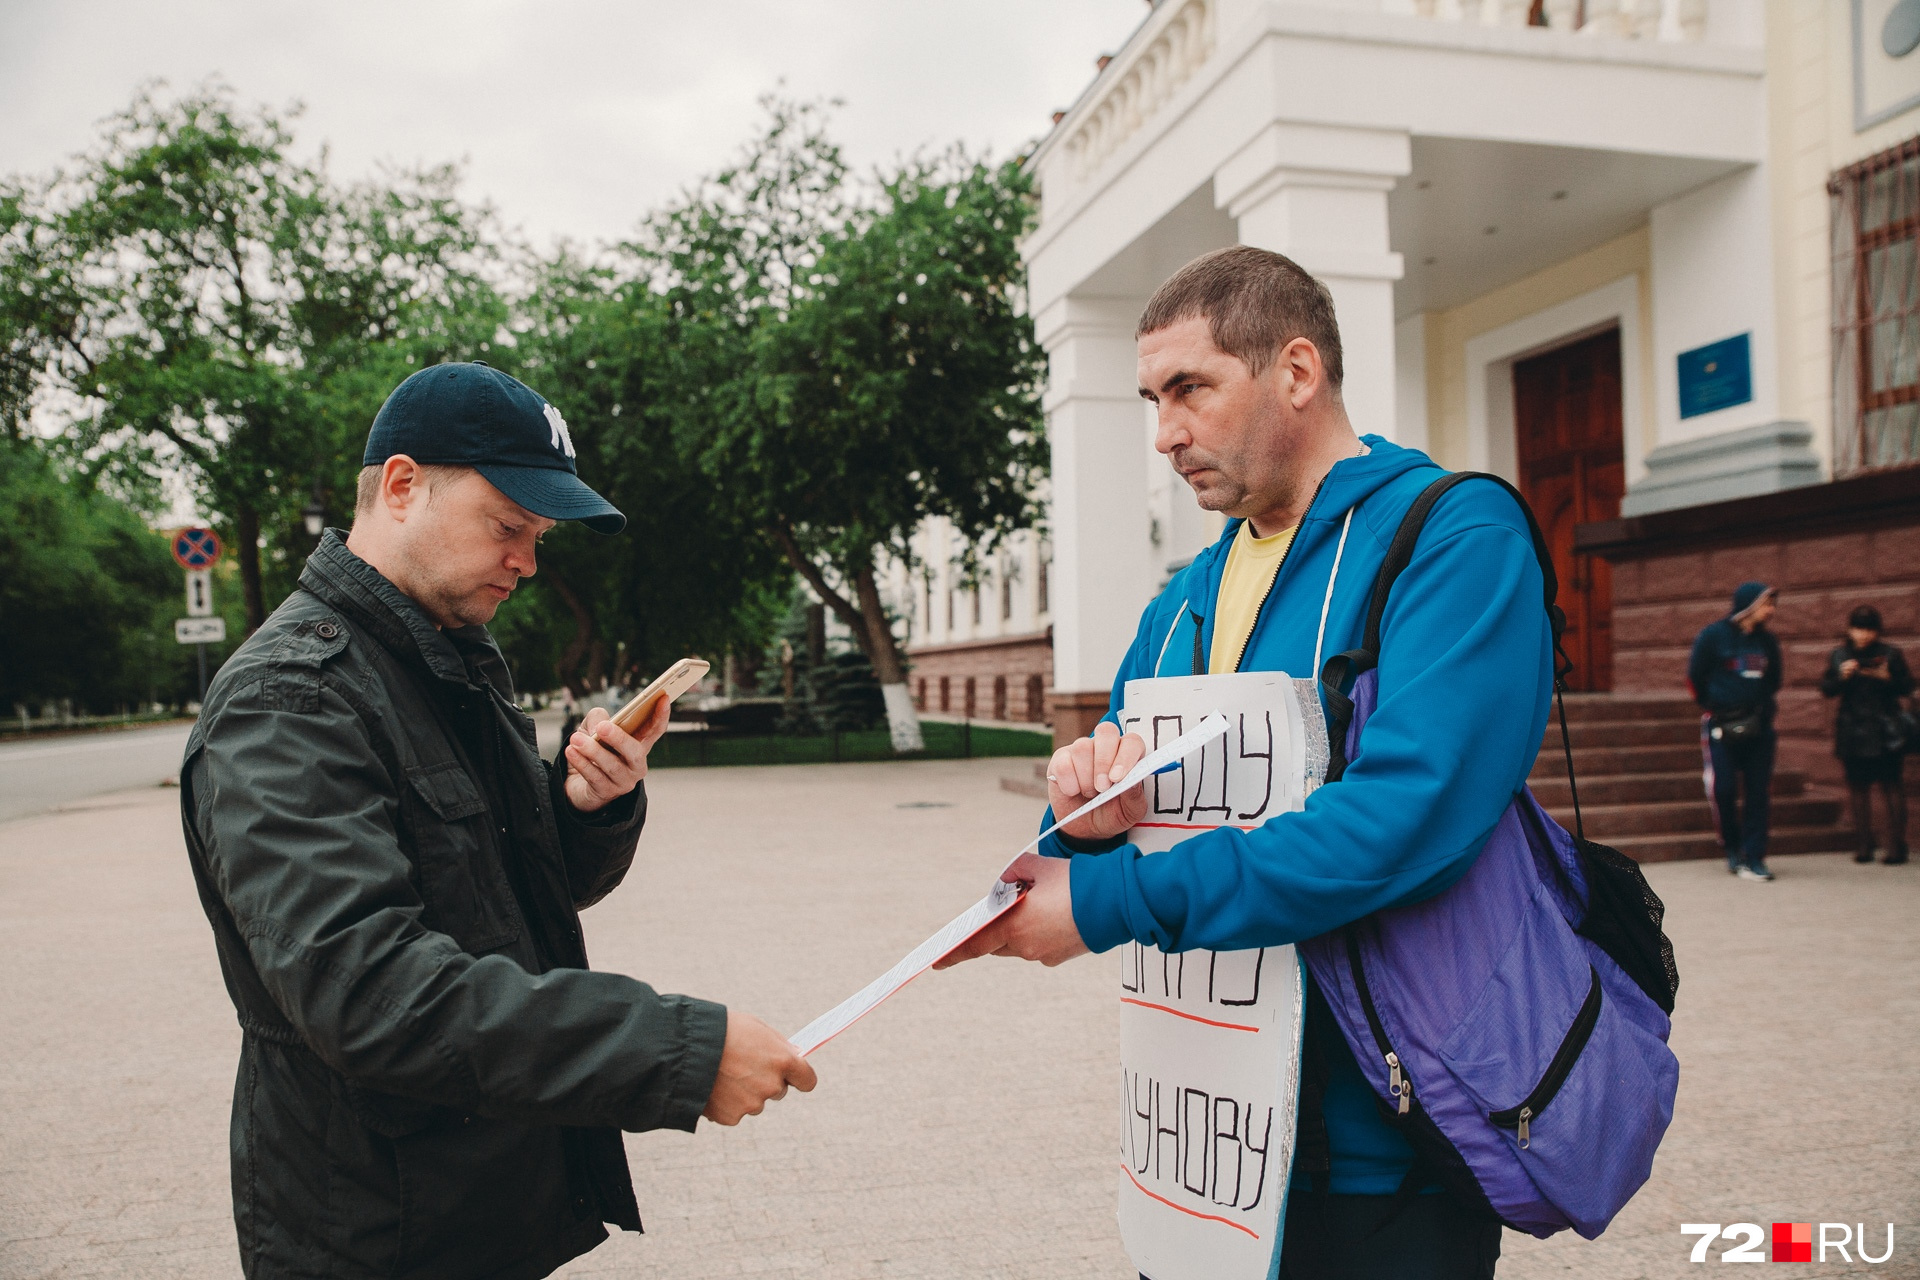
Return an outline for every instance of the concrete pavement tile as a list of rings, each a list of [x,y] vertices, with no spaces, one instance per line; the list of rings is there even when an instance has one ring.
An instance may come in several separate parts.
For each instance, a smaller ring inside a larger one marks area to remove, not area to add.
[[[1131,1278],[1115,1229],[1106,1082],[1117,1044],[1108,961],[1091,958],[1052,971],[994,960],[923,978],[817,1056],[822,1085],[733,1130],[627,1135],[648,1236],[620,1235],[561,1274],[582,1277]],[[227,1198],[226,1127],[237,1035],[179,843],[171,793],[138,793],[115,803],[0,826],[0,1027],[0,1277],[214,1278],[238,1274]],[[1711,863],[1652,866],[1683,974],[1672,1042],[1682,1061],[1682,1093],[1652,1180],[1597,1242],[1506,1235],[1502,1279],[1572,1275],[1607,1280],[1692,1274],[1680,1221],[1895,1220],[1907,1242],[1920,1224],[1920,1114],[1905,1083],[1920,1036],[1920,877],[1815,856],[1780,860],[1775,885],[1738,885]],[[649,829],[630,882],[585,917],[595,964],[748,1008],[782,1027],[797,1027],[870,978],[968,902],[1033,828],[1035,805],[996,788],[1003,761],[678,771],[654,775]],[[897,809],[904,800],[948,800],[964,813]],[[1858,1274],[1920,1274],[1904,1249],[1895,1264]]]

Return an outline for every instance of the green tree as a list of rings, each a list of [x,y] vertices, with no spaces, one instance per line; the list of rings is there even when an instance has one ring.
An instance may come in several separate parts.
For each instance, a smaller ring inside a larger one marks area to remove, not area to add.
[[[636,671],[653,673],[688,653],[746,652],[764,647],[777,622],[792,577],[776,549],[740,518],[738,505],[713,485],[700,466],[698,433],[687,429],[685,406],[713,376],[711,339],[664,294],[648,287],[645,260],[623,249],[592,263],[564,250],[538,266],[522,308],[514,354],[517,372],[560,409],[569,425],[583,476],[628,516],[625,533],[612,540],[566,524],[546,537],[534,589],[551,604],[550,619],[570,618],[573,629],[553,658],[559,678],[578,694],[597,685],[602,675],[625,681]],[[535,642],[525,627],[515,637]]]
[[[168,472],[185,478],[202,507],[223,523],[239,567],[248,629],[259,626],[268,609],[268,571],[282,595],[309,543],[299,512],[317,495],[331,514],[348,509],[360,443],[381,398],[410,368],[485,351],[506,310],[483,272],[490,257],[481,214],[457,201],[453,169],[387,173],[379,182],[343,188],[291,155],[292,135],[272,111],[241,111],[225,88],[213,84],[170,102],[145,92],[108,124],[101,145],[70,172],[0,184],[0,425],[17,437],[32,408],[53,428],[76,470],[152,504]]]
[[[1032,218],[1027,181],[1015,164],[993,165],[960,152],[901,165],[864,203],[848,193],[845,168],[817,108],[774,102],[768,129],[737,165],[712,179],[661,220],[649,251],[676,313],[690,318],[690,359],[708,375],[682,391],[682,421],[701,434],[703,465],[744,526],[759,528],[849,629],[882,685],[896,750],[921,746],[900,645],[877,583],[885,557],[912,560],[911,532],[931,516],[949,519],[976,556],[1039,515],[1032,496],[1047,464],[1039,394],[1045,362],[1020,311],[1024,275],[1016,244]]]
[[[164,536],[148,529],[138,513],[61,470],[35,441],[0,440],[0,656],[0,708],[66,698],[99,712],[159,697],[170,702],[181,696],[184,665],[170,631],[181,604],[180,572],[171,559]]]

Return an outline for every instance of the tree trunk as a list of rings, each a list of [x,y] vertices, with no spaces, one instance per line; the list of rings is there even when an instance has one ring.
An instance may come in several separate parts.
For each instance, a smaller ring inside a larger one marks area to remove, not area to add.
[[[235,513],[235,553],[240,567],[247,631],[249,636],[264,623],[266,617],[259,552],[260,518],[257,510],[248,505],[241,505]]]
[[[580,668],[596,638],[593,618],[575,592],[550,566],[546,574],[548,583],[568,608],[575,622],[576,632],[555,662],[555,675],[576,699],[583,699],[590,690],[580,674]]]
[[[914,705],[906,681],[906,667],[879,596],[872,566],[868,563],[859,567],[853,576],[866,636],[863,647],[880,684],[887,711],[892,747],[898,753],[924,750],[925,746]]]
[[[845,622],[875,673],[886,705],[892,746],[896,752],[924,751],[924,743],[905,678],[905,664],[892,634],[879,595],[870,558],[850,569],[841,565],[842,577],[853,584],[858,606],[828,584],[821,570],[802,553],[789,528],[776,524],[772,533],[790,562],[817,594]]]

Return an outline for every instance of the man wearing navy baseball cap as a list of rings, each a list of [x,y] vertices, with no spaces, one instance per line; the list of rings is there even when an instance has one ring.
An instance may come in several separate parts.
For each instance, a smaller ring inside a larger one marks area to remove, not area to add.
[[[579,914],[624,879],[644,820],[647,752],[667,726],[664,702],[636,737],[594,709],[551,766],[542,759],[486,622],[535,565],[538,538],[563,518],[616,534],[625,518],[578,477],[575,447],[561,412],[521,382],[478,362],[439,365],[408,377],[379,410],[368,440],[351,534],[327,530],[292,595],[220,670],[182,762],[182,814],[192,866],[244,1035],[232,1126],[234,1206],[243,1269],[249,1278],[319,1275],[539,1278],[606,1239],[605,1224],[641,1229],[620,1130],[693,1129],[701,1116],[729,1125],[816,1077],[785,1038],[754,1017],[587,967]]]

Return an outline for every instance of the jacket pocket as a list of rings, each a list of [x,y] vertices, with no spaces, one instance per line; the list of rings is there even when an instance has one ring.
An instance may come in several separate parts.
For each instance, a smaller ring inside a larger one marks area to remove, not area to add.
[[[422,896],[428,908],[429,924],[454,938],[466,951],[476,954],[504,947],[519,936],[518,917],[491,841],[487,838],[488,806],[470,776],[456,761],[408,768],[409,787],[402,807],[408,823]]]
[[[1597,1233],[1649,1174],[1654,1151],[1668,1124],[1677,1066],[1662,1039],[1624,1012],[1623,1000],[1645,997],[1612,964],[1572,933],[1542,887],[1530,899],[1526,921],[1466,1016],[1440,1047],[1440,1057],[1491,1126],[1505,1134],[1512,1158],[1584,1236]]]

